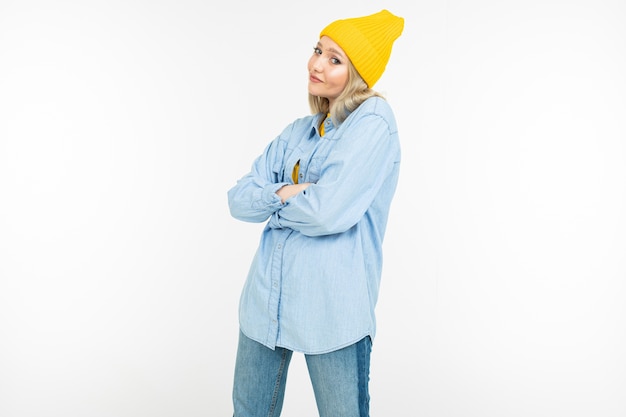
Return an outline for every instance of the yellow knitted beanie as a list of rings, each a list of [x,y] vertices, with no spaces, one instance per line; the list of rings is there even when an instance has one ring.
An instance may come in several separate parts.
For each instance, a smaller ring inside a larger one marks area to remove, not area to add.
[[[321,31],[320,36],[328,36],[342,48],[362,78],[371,89],[383,74],[391,53],[393,43],[402,33],[404,26],[404,19],[394,15],[387,10],[383,10],[371,15],[334,21]]]

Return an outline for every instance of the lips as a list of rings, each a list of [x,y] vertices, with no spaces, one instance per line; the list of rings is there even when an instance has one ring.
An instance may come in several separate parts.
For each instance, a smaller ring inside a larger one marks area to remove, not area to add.
[[[320,83],[323,81],[313,75],[310,75],[309,80],[312,82],[316,83]]]

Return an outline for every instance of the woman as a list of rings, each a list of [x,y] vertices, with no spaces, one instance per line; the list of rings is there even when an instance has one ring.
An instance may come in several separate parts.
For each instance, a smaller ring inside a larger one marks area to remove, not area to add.
[[[398,178],[400,158],[400,148],[396,124],[391,108],[384,98],[371,89],[385,70],[394,41],[402,34],[404,20],[385,10],[371,15],[334,21],[323,29],[308,64],[310,115],[294,121],[276,138],[254,162],[251,170],[228,193],[230,212],[236,219],[252,222],[267,222],[240,299],[240,336],[236,361],[233,394],[235,417],[279,416],[282,407],[288,367],[293,351],[304,352],[320,417],[360,417],[369,415],[368,387],[371,345],[376,329],[374,313],[382,270],[382,244],[390,206]]]

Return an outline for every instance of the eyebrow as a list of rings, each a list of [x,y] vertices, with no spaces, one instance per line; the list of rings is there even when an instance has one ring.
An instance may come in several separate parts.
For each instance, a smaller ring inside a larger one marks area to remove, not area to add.
[[[341,56],[341,57],[345,57],[345,55],[341,52],[331,47],[329,48],[323,48],[323,45],[319,42],[318,41],[317,46],[321,47],[327,51],[334,53]]]

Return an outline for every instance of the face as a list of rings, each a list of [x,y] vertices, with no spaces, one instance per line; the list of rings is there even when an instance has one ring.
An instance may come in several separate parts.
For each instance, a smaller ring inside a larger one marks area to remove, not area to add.
[[[348,82],[348,58],[344,51],[329,37],[323,36],[314,48],[313,54],[308,62],[309,79],[308,86],[309,93],[315,96],[323,97],[327,98],[332,106],[334,100],[341,94]]]

